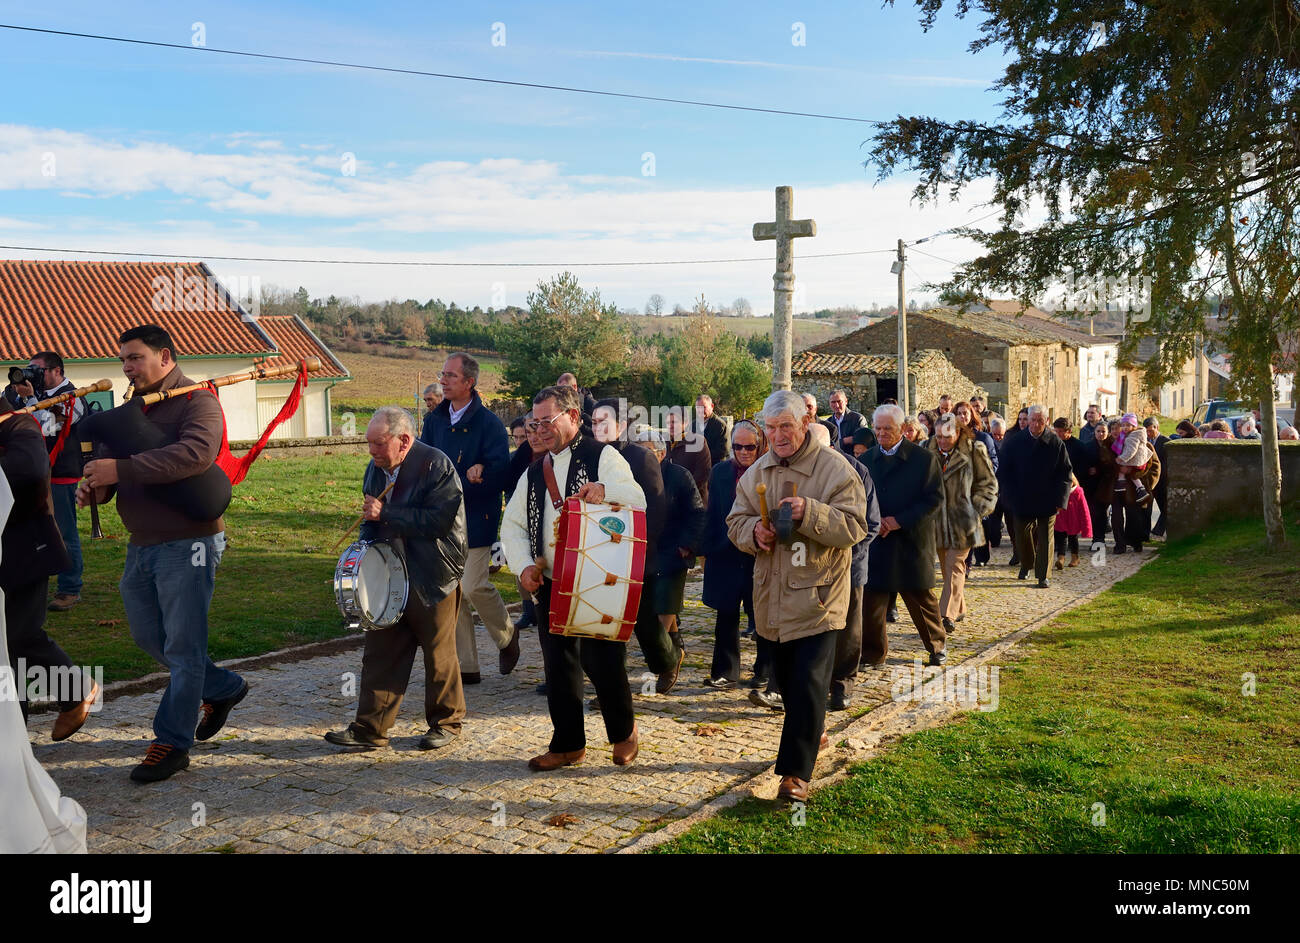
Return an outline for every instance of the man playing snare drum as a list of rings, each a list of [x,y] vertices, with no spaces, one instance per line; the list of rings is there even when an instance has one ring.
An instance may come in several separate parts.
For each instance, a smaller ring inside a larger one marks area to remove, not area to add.
[[[456,646],[457,616],[461,600],[460,582],[467,554],[467,528],[460,480],[450,459],[440,451],[416,440],[414,419],[404,408],[389,405],[376,411],[365,433],[372,461],[364,476],[362,541],[402,540],[409,584],[408,599],[401,619],[390,627],[366,632],[356,720],[343,730],[326,733],[325,740],[336,745],[369,749],[385,747],[406,689],[417,649],[423,651],[425,671],[425,715],[429,729],[418,745],[423,750],[440,748],[458,737],[466,710]],[[393,488],[382,501],[378,496],[391,484]]]
[[[626,460],[612,447],[580,434],[581,401],[573,388],[556,386],[543,389],[535,398],[530,429],[540,433],[550,453],[544,460],[533,463],[517,484],[505,512],[501,537],[508,565],[519,577],[524,590],[536,596],[547,689],[548,707],[554,730],[547,753],[531,758],[528,765],[535,771],[547,771],[581,762],[586,753],[582,694],[584,670],[596,689],[615,765],[627,765],[636,758],[639,748],[625,661],[626,645],[621,641],[567,636],[550,633],[549,613],[556,549],[553,545],[558,512],[546,481],[550,473],[562,508],[563,500],[573,496],[589,503],[616,503],[643,508],[646,499]]]

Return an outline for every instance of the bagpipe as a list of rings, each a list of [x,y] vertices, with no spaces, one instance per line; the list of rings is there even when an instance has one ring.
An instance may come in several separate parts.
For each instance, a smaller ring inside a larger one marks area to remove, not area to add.
[[[272,421],[249,454],[238,460],[231,455],[223,426],[221,447],[216,461],[202,472],[181,480],[152,486],[154,498],[196,521],[212,521],[224,513],[232,498],[232,485],[240,482],[276,427],[297,411],[307,374],[321,370],[319,358],[308,358],[300,362],[276,367],[256,366],[246,371],[172,389],[136,396],[116,407],[87,415],[77,426],[84,459],[100,458],[125,459],[139,453],[168,446],[177,441],[146,417],[146,407],[173,398],[206,390],[215,396],[216,388],[240,382],[298,374],[298,381],[281,411]]]
[[[108,391],[112,389],[112,381],[104,378],[88,386],[75,389],[62,394],[39,401],[32,405],[13,410],[0,415],[0,422],[5,421],[16,415],[31,414],[39,410],[46,409],[92,393]]]

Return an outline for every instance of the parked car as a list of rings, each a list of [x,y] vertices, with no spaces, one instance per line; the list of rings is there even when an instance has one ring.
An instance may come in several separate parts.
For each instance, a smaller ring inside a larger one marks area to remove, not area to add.
[[[1221,418],[1229,422],[1236,436],[1240,421],[1247,416],[1254,417],[1254,406],[1243,402],[1215,399],[1204,402],[1197,408],[1190,421],[1198,426]],[[1279,413],[1277,417],[1277,426],[1279,434],[1293,424]]]

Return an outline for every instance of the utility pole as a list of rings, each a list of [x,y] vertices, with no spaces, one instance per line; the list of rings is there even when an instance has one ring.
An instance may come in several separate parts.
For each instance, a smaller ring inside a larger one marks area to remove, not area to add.
[[[897,243],[897,259],[893,267],[898,277],[897,359],[897,394],[898,404],[905,414],[910,414],[907,365],[908,359],[908,348],[906,318],[904,273],[905,269],[905,242],[900,238]]]

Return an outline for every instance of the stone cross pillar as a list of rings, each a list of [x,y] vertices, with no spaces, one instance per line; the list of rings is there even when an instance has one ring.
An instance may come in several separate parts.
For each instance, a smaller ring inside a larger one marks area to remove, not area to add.
[[[776,187],[776,222],[756,223],[753,227],[753,238],[759,241],[776,240],[776,270],[774,276],[773,347],[773,391],[791,389],[792,302],[795,280],[793,269],[793,252],[792,239],[817,235],[815,221],[811,219],[792,220],[792,187]]]

